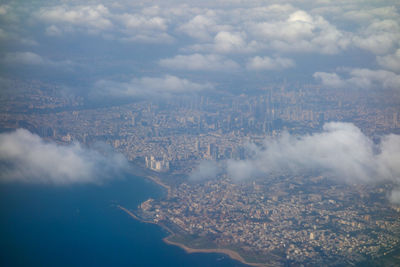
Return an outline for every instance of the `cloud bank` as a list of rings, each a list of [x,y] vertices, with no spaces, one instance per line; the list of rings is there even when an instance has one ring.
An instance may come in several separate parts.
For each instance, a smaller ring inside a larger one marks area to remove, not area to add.
[[[90,6],[79,5],[81,6],[72,6],[62,5],[50,7],[43,7],[35,13],[36,18],[43,21],[50,23],[57,23],[67,25],[71,25],[85,27],[93,31],[94,29],[101,30],[110,29],[113,25],[109,18],[110,13],[107,7],[101,4],[98,5]]]
[[[69,61],[82,64],[85,76],[110,80],[103,73],[122,72],[133,68],[143,72],[134,74],[145,78],[150,71],[164,73],[166,67],[182,79],[212,80],[216,84],[229,77],[223,73],[215,75],[215,71],[225,72],[236,71],[237,79],[245,83],[249,74],[255,76],[256,82],[263,83],[266,76],[260,75],[260,71],[275,71],[274,75],[285,78],[284,72],[289,69],[301,73],[305,71],[307,81],[310,72],[325,85],[332,87],[377,87],[381,89],[398,88],[400,36],[400,22],[399,9],[396,1],[295,1],[291,0],[283,1],[203,1],[189,4],[174,0],[162,1],[149,1],[135,4],[128,1],[97,1],[85,3],[60,1],[52,3],[40,1],[35,4],[11,2],[0,6],[0,40],[8,44],[0,55],[8,65],[23,64],[33,66],[65,66]],[[118,81],[119,94],[137,95],[138,90],[125,88],[140,85],[140,81]],[[55,61],[55,55],[64,57],[65,61]],[[348,67],[346,71],[331,71],[341,67]],[[110,46],[115,48],[112,53],[106,52]],[[97,49],[84,48],[86,43]],[[106,54],[100,56],[96,51]],[[63,68],[55,68],[58,72]],[[98,62],[95,67],[92,62]]]
[[[317,72],[313,74],[314,78],[319,81],[325,86],[331,88],[345,88],[349,89],[353,88],[368,89],[393,89],[397,90],[400,89],[400,75],[390,71],[385,70],[381,70],[361,69],[356,68],[354,69],[343,69],[345,75],[340,75],[334,72],[333,73],[321,72]],[[395,68],[395,63],[391,65]]]
[[[365,182],[370,183],[391,182],[400,187],[400,136],[392,134],[383,137],[380,143],[376,145],[355,126],[350,123],[336,123],[332,122],[324,125],[322,132],[298,137],[286,133],[277,139],[266,139],[262,149],[255,146],[248,146],[253,156],[249,159],[240,161],[232,160],[227,161],[227,171],[229,176],[236,180],[250,179],[254,177],[266,177],[270,175],[285,173],[292,174],[319,171],[329,177],[351,183]],[[394,190],[391,199],[398,199],[399,193]]]
[[[47,184],[62,185],[78,183],[100,183],[108,179],[115,177],[121,171],[127,169],[127,161],[122,155],[114,153],[106,156],[94,150],[85,149],[77,143],[71,145],[65,146],[50,142],[46,142],[36,135],[24,129],[18,129],[16,132],[0,134],[0,182],[22,182],[39,184],[40,183]]]
[[[398,73],[400,72],[400,49],[396,49],[398,50],[393,54],[391,54],[383,56],[378,56],[377,59],[378,64],[384,68],[392,71]]]

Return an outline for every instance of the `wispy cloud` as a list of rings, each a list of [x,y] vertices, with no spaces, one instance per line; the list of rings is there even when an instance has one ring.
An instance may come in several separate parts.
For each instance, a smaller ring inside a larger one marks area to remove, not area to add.
[[[249,70],[280,70],[290,68],[295,66],[295,64],[293,60],[288,58],[283,58],[279,57],[271,58],[266,56],[264,57],[257,56],[250,59],[245,67]]]
[[[282,171],[297,172],[316,170],[321,170],[349,181],[373,181],[376,174],[379,172],[381,178],[389,178],[400,172],[400,168],[393,168],[395,166],[382,160],[382,156],[396,151],[387,151],[388,146],[386,142],[393,143],[393,147],[400,146],[400,136],[389,136],[384,138],[380,146],[381,152],[375,153],[373,142],[367,137],[356,127],[352,124],[348,123],[328,123],[324,125],[323,132],[297,137],[286,133],[277,139],[267,139],[264,144],[264,148],[250,147],[255,156],[247,161],[242,162],[242,165],[237,165],[235,161],[231,161],[228,165],[228,170],[231,176],[237,179],[242,179],[250,177],[258,172],[265,173],[273,173]],[[248,175],[238,175],[238,173],[247,173]],[[248,171],[242,171],[245,167]]]
[[[171,75],[167,75],[160,77],[151,77],[135,78],[127,82],[122,82],[107,80],[103,80],[97,81],[92,92],[94,96],[131,97],[168,97],[174,95],[191,94],[206,90],[214,89],[212,85],[208,83],[197,83]]]
[[[221,169],[221,165],[220,167],[215,161],[203,161],[199,163],[199,164],[191,173],[189,176],[189,180],[194,181],[202,181],[211,179],[215,179],[219,173]]]
[[[51,60],[40,55],[29,51],[26,51],[22,52],[14,52],[6,53],[3,59],[3,62],[10,64],[38,66],[59,67],[66,67],[71,66],[74,64],[71,60],[57,61]]]
[[[223,56],[212,54],[203,55],[196,53],[189,55],[178,55],[172,58],[161,59],[159,62],[159,65],[164,67],[181,70],[191,70],[214,71],[229,71],[239,69],[239,64],[232,60],[224,58]]]
[[[390,71],[382,70],[360,69],[347,69],[345,68],[340,71],[345,74],[341,76],[337,73],[316,72],[313,76],[316,80],[320,81],[324,86],[332,88],[346,88],[350,89],[352,88],[369,89],[373,88],[380,89],[400,89],[400,75]]]
[[[362,133],[360,129],[350,123],[338,123],[332,122],[324,125],[322,132],[316,133],[310,135],[296,136],[286,133],[277,139],[266,138],[261,148],[250,143],[247,148],[252,156],[245,160],[228,160],[225,165],[228,176],[237,181],[258,178],[267,178],[271,176],[284,174],[297,175],[317,171],[332,179],[350,183],[392,183],[400,188],[400,135],[391,134],[382,137],[380,144],[374,144],[372,140]],[[207,162],[199,165],[192,173],[192,177],[214,177],[222,169],[215,169],[217,165]],[[390,200],[400,203],[399,194],[395,187]]]
[[[35,14],[36,18],[53,24],[54,23],[84,27],[89,30],[102,30],[111,28],[113,25],[109,18],[110,14],[108,8],[101,4],[92,6],[88,5],[83,5],[75,6],[61,5],[50,7],[44,7],[39,9]]]

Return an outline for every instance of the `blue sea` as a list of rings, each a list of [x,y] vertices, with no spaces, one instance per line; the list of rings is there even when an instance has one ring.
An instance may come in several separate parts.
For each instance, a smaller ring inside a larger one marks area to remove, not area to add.
[[[167,245],[162,240],[168,233],[156,225],[146,224],[135,220],[115,206],[119,204],[127,208],[134,208],[143,201],[150,197],[156,198],[162,196],[165,192],[157,185],[143,178],[127,175],[113,180],[102,185],[71,185],[65,186],[43,185],[9,184],[0,184],[0,266],[245,266],[221,254],[206,254],[202,253],[188,254],[178,247]]]

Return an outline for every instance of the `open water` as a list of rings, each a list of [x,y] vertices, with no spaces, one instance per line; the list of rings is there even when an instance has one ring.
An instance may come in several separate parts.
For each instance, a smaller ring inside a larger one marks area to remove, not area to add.
[[[114,205],[119,204],[127,208],[133,208],[149,197],[157,198],[163,195],[162,188],[148,180],[130,175],[102,185],[75,185],[63,186],[41,185],[11,184],[0,184],[0,266],[245,266],[221,254],[206,254],[200,253],[188,254],[178,247],[167,245],[162,240],[168,233],[156,225],[142,223],[133,219]]]

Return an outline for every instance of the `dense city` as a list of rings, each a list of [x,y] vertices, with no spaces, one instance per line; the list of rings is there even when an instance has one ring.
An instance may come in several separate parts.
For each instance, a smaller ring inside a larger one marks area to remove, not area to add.
[[[163,199],[150,199],[140,205],[135,212],[142,220],[159,224],[170,231],[170,240],[196,248],[225,248],[238,252],[246,263],[266,265],[301,264],[318,265],[352,265],[368,260],[378,259],[398,249],[400,238],[400,207],[389,202],[386,193],[394,184],[380,184],[368,185],[337,182],[317,171],[313,173],[293,174],[282,172],[272,177],[260,177],[240,182],[232,180],[226,172],[217,173],[214,177],[193,181],[188,178],[199,162],[206,161],[222,164],[227,160],[244,160],[252,156],[246,148],[248,144],[262,145],[264,139],[278,137],[286,131],[294,135],[310,134],[321,130],[325,122],[334,121],[352,122],[374,141],[379,141],[380,135],[400,132],[397,99],[365,95],[355,91],[329,91],[314,85],[279,84],[248,95],[184,96],[171,99],[149,102],[145,100],[110,106],[100,105],[95,106],[85,103],[83,98],[58,95],[48,84],[30,83],[31,95],[25,95],[23,99],[13,99],[8,96],[1,109],[1,128],[5,131],[23,127],[45,139],[64,144],[77,142],[89,146],[99,142],[105,142],[152,176],[154,180],[168,188],[168,193]],[[27,85],[15,82],[22,92]]]
[[[119,0],[112,1],[98,0],[84,1],[46,0],[24,1],[2,0],[0,6],[0,266],[167,266],[214,267],[321,266],[400,267],[400,1],[268,0],[137,1]]]
[[[399,243],[400,216],[400,208],[385,204],[385,196],[381,187],[371,188],[360,186],[347,186],[331,183],[322,177],[293,177],[289,176],[248,184],[236,184],[226,178],[216,181],[209,181],[203,184],[182,184],[177,188],[172,190],[168,199],[160,201],[150,199],[142,204],[138,213],[141,218],[170,227],[177,234],[170,239],[190,245],[197,244],[198,248],[207,247],[230,248],[241,253],[247,262],[264,263],[275,266],[285,263],[303,263],[314,266],[329,265],[351,265],[367,260],[375,259],[393,251]]]

